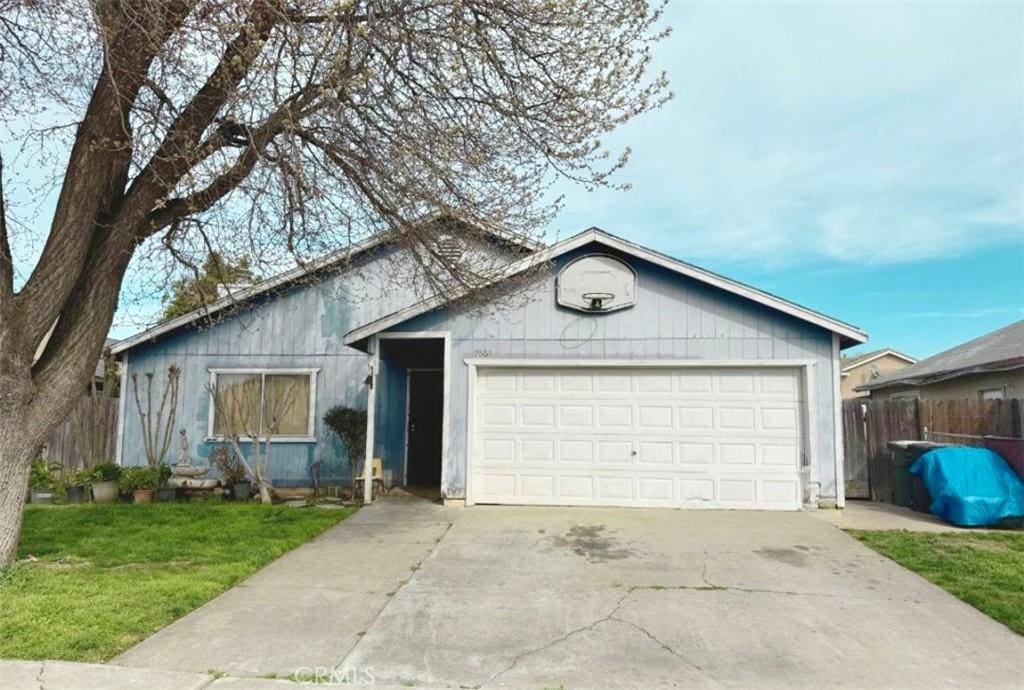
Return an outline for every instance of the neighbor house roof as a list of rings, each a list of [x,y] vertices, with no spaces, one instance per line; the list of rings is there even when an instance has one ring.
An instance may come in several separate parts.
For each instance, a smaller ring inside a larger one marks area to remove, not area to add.
[[[861,329],[764,291],[646,248],[597,228],[591,228],[576,235],[506,266],[491,280],[482,287],[490,286],[590,243],[597,243],[660,266],[669,270],[780,311],[840,335],[843,346],[866,342],[869,336]],[[350,331],[345,338],[345,344],[353,345],[400,323],[437,308],[466,294],[465,290],[460,293],[432,297]]]
[[[846,372],[855,368],[871,362],[886,356],[892,356],[903,360],[910,364],[915,364],[917,360],[909,356],[890,348],[886,348],[868,352],[853,356],[841,358],[841,371]]]
[[[94,375],[95,379],[103,379],[105,376],[105,360],[102,354],[97,364]],[[119,341],[110,338],[106,338],[104,345],[104,351],[109,349]]]
[[[396,234],[387,231],[338,251],[255,284],[235,290],[206,306],[160,323],[153,327],[118,342],[110,348],[113,355],[122,353],[142,343],[151,341],[160,336],[236,306],[251,299],[349,260],[395,240]],[[492,229],[485,232],[503,242],[531,251],[537,251],[546,245],[513,233]],[[422,223],[432,222],[441,218],[441,214],[423,219]]]
[[[873,390],[895,385],[906,386],[919,386],[974,373],[1009,370],[1024,367],[1024,319],[945,351],[888,375],[859,386],[855,390]]]

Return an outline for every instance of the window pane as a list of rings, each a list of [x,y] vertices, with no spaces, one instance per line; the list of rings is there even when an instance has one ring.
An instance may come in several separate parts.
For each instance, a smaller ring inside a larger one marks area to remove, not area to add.
[[[214,433],[219,436],[248,436],[259,433],[259,416],[261,397],[261,376],[257,374],[218,374],[216,380],[217,404],[215,408]]]
[[[290,375],[267,374],[265,378],[264,411],[264,434],[276,436],[304,436],[308,435],[309,409],[310,376],[305,374]]]

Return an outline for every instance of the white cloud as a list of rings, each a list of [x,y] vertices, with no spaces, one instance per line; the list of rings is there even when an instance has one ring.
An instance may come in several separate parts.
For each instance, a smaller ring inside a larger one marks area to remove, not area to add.
[[[624,176],[635,186],[628,194],[570,191],[568,207],[557,225],[562,235],[597,224],[682,256],[781,264],[825,258],[849,263],[890,263],[954,255],[969,249],[1024,240],[1024,10],[1020,4],[701,4],[678,7],[669,19],[676,31],[658,53],[678,96],[668,107],[631,124],[611,143],[632,145],[635,158]]]

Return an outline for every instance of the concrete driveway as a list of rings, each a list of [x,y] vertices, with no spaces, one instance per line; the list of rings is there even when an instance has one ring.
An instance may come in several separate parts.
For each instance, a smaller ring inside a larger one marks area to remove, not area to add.
[[[784,513],[611,509],[478,507],[454,510],[407,498],[379,502],[255,575],[247,582],[127,652],[113,663],[161,668],[251,674],[334,669],[335,678],[414,686],[564,688],[759,687],[1024,687],[1024,638],[863,546],[838,529],[805,513]]]

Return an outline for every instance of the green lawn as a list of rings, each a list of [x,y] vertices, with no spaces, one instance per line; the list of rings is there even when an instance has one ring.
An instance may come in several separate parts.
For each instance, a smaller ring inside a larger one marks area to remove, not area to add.
[[[875,550],[922,576],[1024,636],[1024,533],[995,532],[981,533],[915,533],[903,531],[850,531],[854,536]]]
[[[235,584],[265,564],[347,517],[354,511],[206,502],[182,504],[102,505],[27,508],[17,564],[0,571],[0,658],[43,658],[88,661],[105,661]]]

